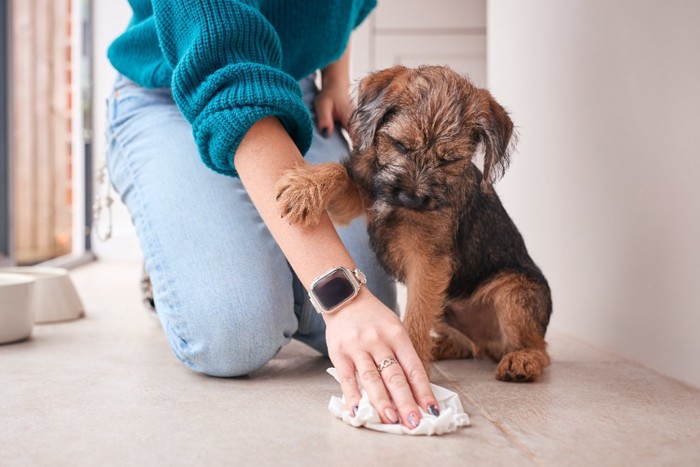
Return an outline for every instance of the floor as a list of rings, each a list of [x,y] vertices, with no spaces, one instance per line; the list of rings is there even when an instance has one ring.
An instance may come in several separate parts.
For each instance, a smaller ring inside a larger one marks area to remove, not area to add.
[[[432,380],[459,393],[473,425],[442,437],[402,437],[352,428],[335,419],[327,410],[329,396],[340,393],[338,384],[324,372],[330,363],[301,344],[291,344],[263,369],[245,378],[219,379],[201,376],[186,369],[171,354],[158,324],[143,309],[138,292],[139,262],[114,260],[91,264],[72,273],[87,308],[87,318],[74,322],[37,326],[30,341],[0,347],[0,465],[329,465],[348,466],[371,465],[536,465],[567,466],[670,465],[700,465],[700,391],[563,335],[551,332],[549,339],[554,364],[540,382],[528,384],[500,383],[493,378],[494,365],[487,361],[446,361],[435,364]]]

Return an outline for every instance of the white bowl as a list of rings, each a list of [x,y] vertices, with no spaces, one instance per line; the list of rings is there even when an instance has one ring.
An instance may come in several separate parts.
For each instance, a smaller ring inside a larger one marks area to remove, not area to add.
[[[35,324],[77,319],[83,316],[84,312],[83,305],[66,269],[47,267],[14,267],[12,268],[0,268],[0,273],[18,274],[35,279],[33,294],[32,306]]]
[[[23,275],[0,273],[0,344],[15,342],[28,338],[31,334],[33,326],[32,303],[32,294],[34,283],[34,278]]]

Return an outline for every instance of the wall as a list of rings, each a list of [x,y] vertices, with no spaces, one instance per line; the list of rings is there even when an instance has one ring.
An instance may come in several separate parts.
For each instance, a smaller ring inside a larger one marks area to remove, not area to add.
[[[700,307],[697,293],[700,286],[700,154],[696,137],[700,120],[700,1],[575,0],[563,2],[554,0],[502,0],[489,2],[487,13],[487,56],[489,84],[496,98],[510,110],[522,136],[512,167],[498,187],[506,206],[523,233],[532,254],[551,281],[555,306],[552,326],[696,386],[700,386]]]

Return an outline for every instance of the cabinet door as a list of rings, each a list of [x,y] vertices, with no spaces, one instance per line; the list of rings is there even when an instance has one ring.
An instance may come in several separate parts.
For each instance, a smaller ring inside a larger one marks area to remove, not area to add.
[[[378,36],[376,40],[375,63],[378,70],[398,64],[402,64],[411,67],[422,65],[446,65],[461,73],[466,74],[479,86],[486,86],[486,36],[470,35],[444,35],[426,36],[404,35],[391,35],[389,36]]]
[[[486,27],[486,0],[380,0],[374,13],[376,18],[376,26],[380,31],[387,30],[409,29],[414,30],[452,30],[481,29]]]
[[[361,78],[369,72],[399,64],[410,66],[436,64],[449,66],[459,72],[469,75],[475,83],[482,86],[486,85],[486,0],[435,0],[428,2],[421,0],[381,0],[370,18],[354,33],[352,74],[355,79]]]

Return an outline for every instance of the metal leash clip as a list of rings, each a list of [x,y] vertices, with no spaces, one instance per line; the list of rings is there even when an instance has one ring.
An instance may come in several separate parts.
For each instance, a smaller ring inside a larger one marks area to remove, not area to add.
[[[106,160],[102,160],[101,165],[96,176],[97,188],[93,205],[93,225],[98,239],[103,242],[109,240],[112,236],[113,227],[112,218],[112,205],[114,201],[111,191],[111,185],[108,179]],[[102,226],[103,211],[106,211],[107,218],[106,221],[106,226]]]

